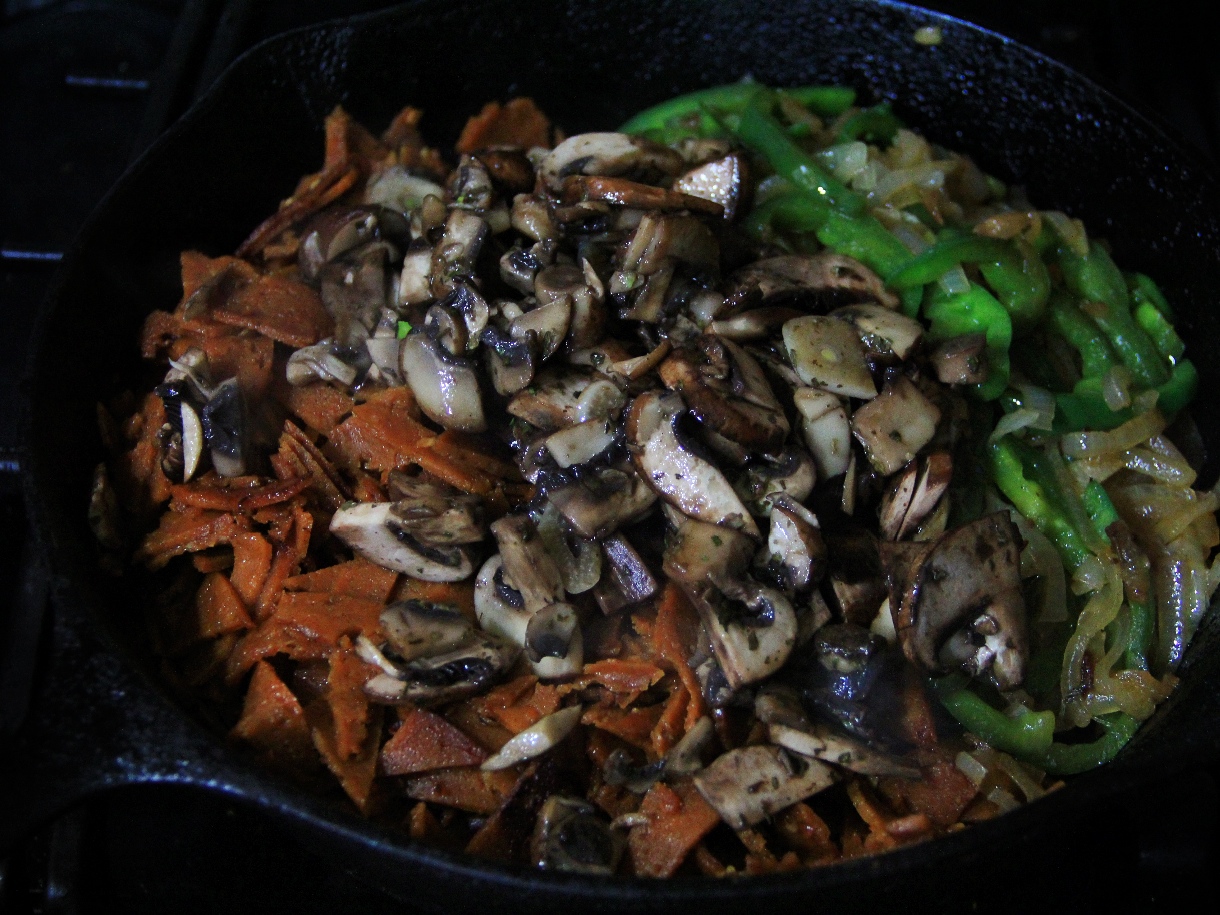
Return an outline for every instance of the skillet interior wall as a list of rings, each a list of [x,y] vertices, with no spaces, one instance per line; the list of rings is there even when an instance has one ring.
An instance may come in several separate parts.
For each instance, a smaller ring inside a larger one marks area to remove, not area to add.
[[[893,98],[901,114],[936,140],[972,152],[985,167],[1008,179],[1021,176],[1040,206],[1065,208],[1114,241],[1119,262],[1155,275],[1182,310],[1187,339],[1211,338],[1218,331],[1216,315],[1204,306],[1220,296],[1220,280],[1210,266],[1219,240],[1215,186],[1190,169],[1169,169],[1174,154],[1139,119],[1078,81],[1063,82],[1058,67],[952,22],[942,23],[945,39],[935,50],[913,44],[911,33],[925,18],[899,6],[811,2],[796,10],[790,4],[720,3],[709,17],[705,3],[606,3],[596,16],[585,3],[496,2],[470,7],[418,3],[418,14],[376,19],[284,40],[275,54],[250,57],[133,174],[84,234],[54,309],[47,317],[33,369],[29,484],[56,558],[59,581],[100,609],[117,642],[140,657],[128,593],[96,572],[84,515],[90,472],[102,450],[93,430],[93,398],[132,383],[137,373],[134,340],[146,311],[177,301],[177,252],[189,246],[214,254],[230,251],[320,157],[322,116],[337,102],[376,127],[408,100],[427,109],[426,131],[445,148],[467,114],[488,99],[530,93],[570,132],[616,124],[632,111],[679,91],[749,75],[769,83],[840,82],[854,85],[872,99]],[[1205,399],[1196,410],[1215,453],[1219,421],[1215,404]],[[64,339],[84,331],[91,344],[67,359]],[[1200,357],[1205,390],[1216,386],[1216,365]],[[451,39],[421,42],[420,36],[437,34]],[[1120,176],[1099,186],[1098,174]]]

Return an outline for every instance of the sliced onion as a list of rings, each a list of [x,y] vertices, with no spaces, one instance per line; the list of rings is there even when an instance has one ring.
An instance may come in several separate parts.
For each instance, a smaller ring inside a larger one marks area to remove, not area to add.
[[[547,553],[559,568],[565,591],[570,594],[580,594],[592,589],[600,580],[602,572],[602,551],[597,542],[584,538],[579,538],[577,551],[573,553],[569,546],[565,519],[556,506],[549,503],[537,523],[539,536]]]
[[[1007,435],[1012,434],[1029,427],[1040,427],[1041,416],[1037,411],[1027,407],[1021,407],[1001,417],[997,423],[989,438],[989,442],[994,442]]]
[[[945,273],[939,278],[938,282],[942,290],[948,295],[964,294],[970,290],[970,281],[961,265],[957,265]]]
[[[1060,211],[1041,211],[1041,215],[1044,220],[1049,222],[1066,246],[1075,254],[1082,257],[1087,256],[1089,245],[1088,239],[1084,225],[1081,220],[1072,218]]]
[[[1130,387],[1132,380],[1131,371],[1124,366],[1113,366],[1104,373],[1101,382],[1101,391],[1103,399],[1110,410],[1116,412],[1131,405],[1131,394]]]

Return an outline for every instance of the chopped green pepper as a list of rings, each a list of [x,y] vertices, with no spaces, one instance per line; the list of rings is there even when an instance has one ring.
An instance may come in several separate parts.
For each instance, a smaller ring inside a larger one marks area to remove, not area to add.
[[[1072,393],[1056,395],[1056,410],[1053,431],[1059,433],[1086,429],[1105,430],[1116,428],[1134,417],[1136,412],[1129,407],[1114,411],[1107,405],[1101,393],[1100,378],[1086,378],[1080,382]],[[1158,395],[1157,406],[1166,417],[1171,419],[1191,401],[1198,386],[1198,373],[1190,359],[1183,359],[1174,366],[1167,382],[1157,387]]]
[[[1053,743],[1040,764],[1049,774],[1066,775],[1078,774],[1110,761],[1133,736],[1139,725],[1138,721],[1126,713],[1118,712],[1100,716],[1095,719],[1105,732],[1103,736],[1091,743],[1073,744]]]
[[[1043,758],[1052,750],[1055,720],[1054,712],[1023,709],[1014,717],[994,708],[975,693],[961,685],[961,677],[946,677],[931,680],[932,689],[943,706],[964,727],[993,747],[1021,759],[1032,762]]]
[[[1065,508],[1056,502],[1040,480],[1035,479],[1032,450],[1005,436],[990,445],[990,462],[993,481],[1010,502],[1054,544],[1069,569],[1076,569],[1091,553],[1081,532],[1077,530]]]
[[[836,144],[860,140],[871,143],[890,144],[898,130],[906,125],[894,114],[888,101],[863,109],[849,117],[843,122],[836,136]]]
[[[1091,480],[1083,493],[1082,499],[1084,506],[1098,533],[1109,544],[1107,530],[1111,524],[1120,519],[1117,511],[1102,484],[1096,480]]]
[[[1081,257],[1064,244],[1059,247],[1057,257],[1067,287],[1083,301],[1103,306],[1090,313],[1120,359],[1132,372],[1136,380],[1147,388],[1165,384],[1169,376],[1166,361],[1142,327],[1133,319],[1129,294],[1124,278],[1104,248],[1091,240],[1088,255]]]
[[[1092,319],[1080,309],[1073,297],[1065,291],[1058,291],[1049,297],[1049,316],[1053,327],[1067,342],[1079,352],[1081,360],[1081,372],[1084,377],[1099,377],[1105,374],[1117,361],[1112,349]]]

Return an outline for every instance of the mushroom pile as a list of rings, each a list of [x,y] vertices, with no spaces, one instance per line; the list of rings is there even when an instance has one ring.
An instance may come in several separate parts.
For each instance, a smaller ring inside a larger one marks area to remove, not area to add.
[[[1018,695],[1030,664],[1021,533],[1006,508],[956,515],[957,466],[978,442],[965,387],[987,380],[979,333],[932,342],[873,270],[839,252],[782,250],[741,230],[758,183],[753,160],[728,139],[687,140],[672,147],[621,133],[515,135],[492,118],[464,134],[459,163],[446,174],[399,117],[397,140],[371,138],[338,113],[349,150],[316,192],[307,185],[231,259],[209,259],[204,281],[145,331],[145,355],[170,359],[141,440],[124,455],[128,486],[142,446],[146,476],[167,481],[152,511],[173,502],[136,554],[151,569],[178,563],[203,584],[190,607],[207,619],[189,654],[167,642],[191,690],[245,698],[232,734],[271,763],[300,775],[321,759],[361,809],[407,826],[414,836],[553,870],[666,876],[683,867],[723,873],[735,857],[715,830],[737,833],[753,870],[823,860],[937,835],[1003,808],[984,792],[1041,783],[1038,775],[968,777],[953,759],[970,743],[932,711],[927,676],[953,674],[1005,695]],[[827,827],[817,799],[839,792],[861,816],[852,825]],[[309,330],[282,328],[271,283],[311,316]],[[217,338],[250,351],[223,359]],[[266,378],[248,368],[261,352]]]

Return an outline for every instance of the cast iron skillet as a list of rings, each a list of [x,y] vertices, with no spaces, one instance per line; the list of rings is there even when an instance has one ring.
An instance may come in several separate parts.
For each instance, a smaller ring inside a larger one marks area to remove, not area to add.
[[[838,83],[855,86],[866,100],[892,99],[900,115],[934,139],[969,152],[989,171],[1027,186],[1036,205],[1066,210],[1112,241],[1117,263],[1155,276],[1176,308],[1206,392],[1217,388],[1219,370],[1206,347],[1218,335],[1220,188],[1150,123],[1084,79],[1001,37],[946,17],[894,3],[635,0],[595,5],[583,0],[496,0],[478,4],[423,2],[274,39],[248,54],[126,174],[82,232],[45,310],[31,362],[25,486],[31,515],[53,571],[50,646],[34,709],[20,735],[0,829],[0,847],[53,811],[107,786],[158,781],[195,785],[276,811],[359,873],[417,904],[448,908],[549,909],[567,901],[591,911],[735,910],[807,899],[859,903],[863,893],[983,867],[1014,842],[1058,829],[1091,803],[1182,766],[1215,758],[1220,741],[1220,648],[1215,620],[1204,625],[1182,666],[1182,686],[1114,763],[1013,814],[945,839],[871,859],[795,875],[724,882],[595,880],[516,872],[419,847],[361,820],[334,801],[309,795],[255,768],[169,698],[142,638],[139,607],[128,583],[101,575],[85,518],[90,472],[103,453],[93,422],[95,400],[134,383],[137,333],[145,313],[178,300],[177,255],[183,248],[228,253],[320,159],[322,118],[337,103],[377,129],[405,102],[427,109],[426,133],[446,149],[466,116],[487,100],[530,94],[570,133],[612,127],[634,111],[681,91],[751,76],[770,84]],[[1205,395],[1194,409],[1211,452],[1220,453],[1220,403]],[[939,26],[942,43],[929,48],[912,40],[916,27]]]

